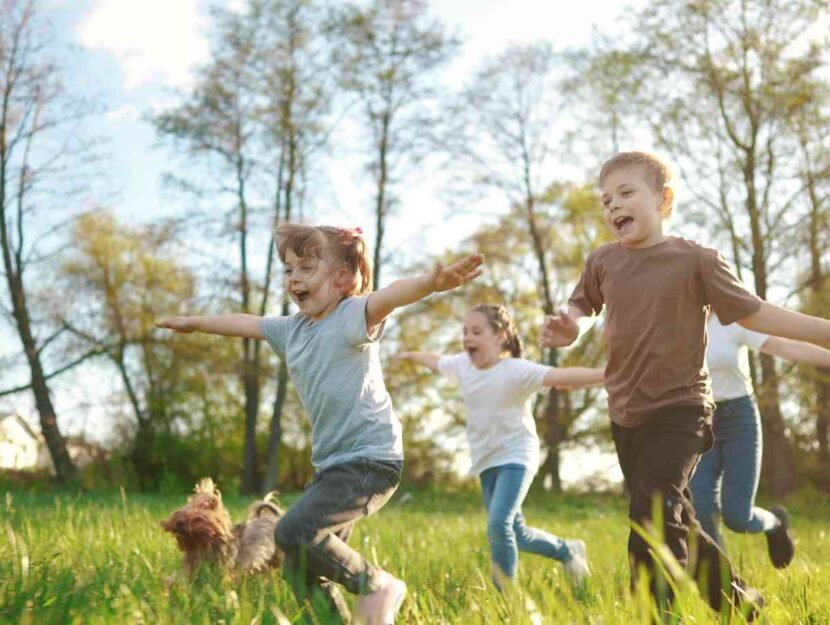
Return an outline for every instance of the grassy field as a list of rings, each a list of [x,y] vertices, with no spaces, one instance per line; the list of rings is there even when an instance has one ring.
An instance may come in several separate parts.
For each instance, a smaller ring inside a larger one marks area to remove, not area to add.
[[[179,569],[179,556],[173,538],[161,531],[159,524],[185,497],[130,495],[54,495],[13,492],[0,501],[0,624],[190,623],[260,624],[298,621],[299,607],[278,577],[261,577],[236,583],[214,571],[204,571],[191,583],[170,575]],[[583,590],[570,587],[559,564],[526,554],[521,557],[519,591],[500,596],[491,589],[484,512],[476,495],[416,494],[402,505],[399,494],[379,515],[359,523],[352,542],[369,558],[406,580],[411,590],[398,623],[425,625],[446,625],[569,623],[610,625],[644,623],[647,600],[629,596],[625,546],[627,531],[624,499],[614,497],[557,498],[534,493],[524,508],[530,523],[566,537],[585,538],[594,574]],[[761,623],[792,624],[830,624],[830,502],[820,496],[803,496],[790,502],[798,541],[797,559],[784,573],[770,566],[763,537],[728,535],[730,550],[742,575],[765,594],[767,604]],[[704,605],[690,585],[682,587],[676,605],[686,624],[724,623]],[[247,501],[233,497],[227,502],[235,519],[241,515]]]

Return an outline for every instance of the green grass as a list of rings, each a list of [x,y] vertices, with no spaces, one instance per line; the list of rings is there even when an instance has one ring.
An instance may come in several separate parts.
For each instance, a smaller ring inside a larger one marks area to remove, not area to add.
[[[15,492],[0,500],[0,624],[197,623],[254,624],[279,623],[277,614],[285,614],[291,622],[297,620],[300,608],[277,575],[235,582],[215,571],[203,571],[192,583],[175,574],[181,561],[173,539],[158,525],[185,497],[133,495],[56,495]],[[648,600],[629,597],[625,544],[628,530],[623,499],[614,497],[556,498],[536,492],[524,507],[529,523],[565,537],[584,537],[594,573],[584,590],[570,587],[559,564],[532,555],[521,555],[518,591],[505,596],[494,593],[491,583],[484,514],[477,495],[415,494],[407,504],[399,505],[396,498],[377,515],[359,523],[351,543],[371,560],[407,581],[410,591],[398,623],[425,625],[565,623],[609,625],[644,623]],[[830,624],[830,541],[828,534],[830,503],[816,495],[790,502],[798,543],[796,560],[786,571],[776,571],[769,564],[763,537],[728,535],[730,552],[741,574],[764,593],[767,603],[762,623]],[[705,605],[691,585],[682,586],[676,604],[687,624],[722,623]],[[241,516],[247,501],[232,497],[228,503],[234,518]]]

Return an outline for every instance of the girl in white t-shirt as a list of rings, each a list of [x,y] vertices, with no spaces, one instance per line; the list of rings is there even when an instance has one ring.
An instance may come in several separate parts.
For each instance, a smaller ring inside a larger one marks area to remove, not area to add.
[[[516,577],[519,550],[562,561],[569,577],[578,583],[589,574],[584,542],[580,540],[565,540],[525,524],[521,506],[539,466],[539,441],[529,404],[530,397],[548,387],[576,387],[602,383],[604,370],[585,368],[552,368],[521,359],[522,347],[514,323],[503,306],[484,304],[472,308],[465,317],[463,325],[464,354],[448,355],[420,352],[405,352],[399,355],[458,381],[467,411],[467,433],[472,461],[470,473],[479,476],[485,507],[488,513],[488,536],[491,548],[494,582],[499,590]]]
[[[754,505],[761,467],[762,433],[760,418],[749,375],[747,348],[800,363],[830,367],[830,350],[806,343],[762,334],[744,328],[738,324],[722,325],[715,312],[710,312],[707,326],[708,334],[707,363],[709,367],[716,410],[713,415],[714,447],[702,456],[690,484],[695,512],[705,532],[723,546],[724,542],[718,527],[718,516],[722,515],[725,525],[735,532],[766,534],[770,558],[775,567],[782,568],[789,564],[794,554],[794,544],[790,534],[788,512],[781,506],[774,506],[767,510]]]

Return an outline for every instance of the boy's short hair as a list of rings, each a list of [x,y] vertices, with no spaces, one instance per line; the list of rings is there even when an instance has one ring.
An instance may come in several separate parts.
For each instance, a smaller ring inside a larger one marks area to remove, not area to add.
[[[604,163],[599,174],[599,181],[600,187],[608,175],[614,171],[626,167],[640,167],[643,171],[647,182],[654,191],[660,192],[666,187],[672,187],[673,177],[671,168],[668,162],[651,153],[639,151],[618,152]]]

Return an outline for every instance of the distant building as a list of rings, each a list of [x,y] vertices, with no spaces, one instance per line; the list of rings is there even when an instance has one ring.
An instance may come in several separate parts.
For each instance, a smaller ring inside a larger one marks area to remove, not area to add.
[[[0,415],[0,470],[31,471],[47,469],[54,474],[54,468],[43,435],[37,432],[18,414]],[[79,468],[96,459],[106,457],[106,453],[99,445],[86,441],[82,436],[71,436],[66,439],[67,450],[75,466]]]
[[[35,432],[24,419],[17,414],[0,415],[0,470],[27,470],[52,469],[52,463],[41,435]]]

